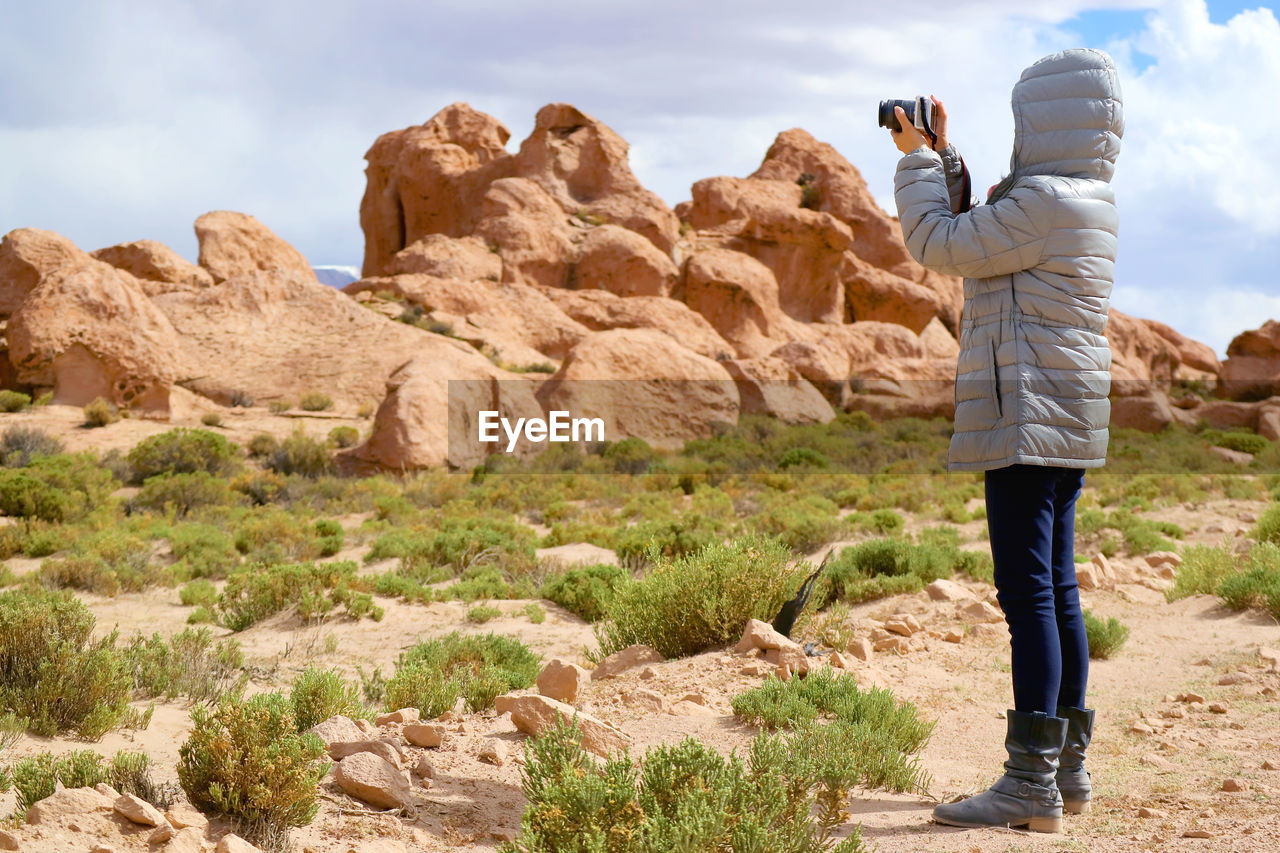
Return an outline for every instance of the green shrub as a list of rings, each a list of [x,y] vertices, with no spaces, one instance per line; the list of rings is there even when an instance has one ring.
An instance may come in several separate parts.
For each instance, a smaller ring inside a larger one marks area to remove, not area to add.
[[[600,456],[609,462],[611,468],[615,473],[628,474],[641,474],[648,470],[658,458],[657,452],[645,441],[637,437],[627,437],[606,445]]]
[[[325,670],[308,666],[293,684],[290,697],[298,730],[305,731],[333,716],[340,715],[350,718],[368,718],[373,715],[360,699],[360,687],[345,681],[337,670]]]
[[[649,749],[639,768],[624,753],[600,762],[580,746],[581,737],[575,723],[562,723],[528,743],[521,784],[527,800],[519,836],[498,848],[503,853],[643,853],[647,851],[766,851],[770,853],[861,853],[865,850],[858,830],[836,845],[830,840],[833,829],[847,821],[845,803],[859,775],[856,759],[830,751],[817,756],[797,748],[796,738],[760,735],[752,743],[745,760],[735,754],[726,758],[691,737],[677,744]]]
[[[546,612],[544,608],[536,602],[530,602],[525,605],[524,612],[526,616],[532,624],[541,624],[545,622],[546,618]]]
[[[120,419],[119,411],[115,405],[100,396],[83,407],[82,412],[84,419],[84,426],[91,428],[103,427],[113,423]]]
[[[268,457],[275,453],[279,448],[279,442],[274,436],[264,433],[258,433],[251,438],[246,448],[248,455],[253,458],[263,458]]]
[[[600,645],[600,658],[634,644],[646,643],[668,658],[685,656],[737,641],[749,619],[771,620],[784,602],[793,597],[807,571],[807,565],[790,565],[790,554],[782,542],[757,536],[748,536],[727,544],[713,543],[695,554],[675,559],[659,557],[641,579],[622,581],[605,607],[606,617],[595,625],[595,634]]]
[[[0,469],[0,514],[15,517],[37,519],[54,522],[77,520],[91,510],[110,503],[110,496],[117,486],[110,472],[101,468],[91,453],[50,455],[33,456],[24,467]]]
[[[91,787],[100,783],[106,783],[122,793],[134,794],[163,810],[172,805],[173,797],[169,787],[155,784],[150,777],[150,758],[143,752],[119,751],[109,763],[102,755],[90,750],[80,750],[61,755],[42,753],[20,759],[8,771],[16,792],[16,814],[23,815],[31,805],[53,794],[59,782],[65,788]]]
[[[1252,432],[1207,430],[1201,435],[1210,442],[1210,444],[1253,455],[1261,454],[1272,446],[1271,442],[1263,436]]]
[[[1167,600],[1174,601],[1195,594],[1215,594],[1226,576],[1238,570],[1238,558],[1225,548],[1218,546],[1190,545],[1182,553],[1182,561],[1176,570],[1173,586],[1165,592]]]
[[[144,439],[129,452],[127,459],[134,472],[135,481],[141,483],[152,477],[163,474],[190,474],[201,472],[217,477],[226,477],[234,472],[239,462],[239,448],[220,434],[203,429],[179,428]]]
[[[1280,619],[1280,546],[1272,542],[1260,542],[1251,549],[1248,560],[1243,569],[1225,576],[1217,590],[1218,595],[1228,607],[1237,610],[1252,608],[1266,609],[1274,618]]]
[[[762,511],[748,518],[744,524],[748,529],[770,536],[775,536],[795,552],[809,552],[834,539],[847,528],[839,513],[839,509],[835,503],[819,495],[779,493],[769,498]]]
[[[214,428],[222,426],[223,418],[221,414],[217,412],[209,412],[201,416],[201,423],[205,426]]]
[[[314,524],[315,533],[318,540],[319,557],[327,557],[335,555],[342,549],[345,539],[345,534],[341,525],[338,521],[330,519],[320,519]]]
[[[480,624],[487,622],[502,615],[502,611],[495,606],[481,604],[471,608],[467,611],[466,618],[469,622]]]
[[[157,632],[148,638],[139,633],[121,653],[136,692],[142,698],[163,697],[168,700],[182,695],[201,702],[214,700],[236,687],[244,664],[244,656],[239,642],[234,639],[216,639],[208,628],[188,628],[174,635],[166,643]]]
[[[308,392],[303,395],[299,402],[299,407],[305,411],[323,411],[331,409],[333,405],[332,401],[328,396],[318,392]]]
[[[86,606],[71,594],[34,588],[0,592],[0,708],[27,718],[31,732],[47,737],[68,730],[92,741],[122,721],[126,716],[131,685],[128,673],[115,647],[115,633],[96,640],[91,639],[95,619]]]
[[[108,530],[79,540],[73,545],[71,555],[64,558],[46,560],[40,567],[40,578],[46,585],[56,588],[73,588],[110,596],[123,592],[136,592],[161,579],[164,571],[150,562],[151,550],[149,543],[135,536],[117,530]]]
[[[1090,658],[1105,659],[1112,657],[1128,639],[1129,629],[1113,617],[1104,622],[1086,609],[1083,613]]]
[[[203,523],[176,524],[169,533],[170,548],[178,561],[173,568],[175,576],[193,578],[222,578],[239,564],[240,558],[232,536],[221,527]]]
[[[597,564],[568,570],[545,581],[540,592],[541,597],[551,600],[589,622],[594,622],[604,617],[606,603],[612,598],[615,588],[630,575],[619,566],[608,564]]]
[[[830,467],[831,463],[830,459],[820,452],[809,447],[792,447],[783,452],[778,461],[778,468],[783,470],[794,467],[825,469]]]
[[[490,708],[498,695],[532,685],[539,673],[539,657],[517,640],[496,634],[464,635],[454,632],[444,637],[418,644],[401,655],[395,675],[385,683],[384,703],[388,709],[418,707],[424,717],[433,717],[451,709],[459,697],[464,698],[470,711],[476,712]]]
[[[6,389],[7,390],[0,390],[0,412],[11,413],[22,411],[30,407],[32,401],[30,395],[24,393]]]
[[[179,591],[180,602],[185,606],[210,606],[214,604],[219,596],[215,585],[206,578],[197,578],[184,585]]]
[[[217,604],[225,625],[235,631],[241,631],[258,621],[293,606],[301,618],[307,620],[320,617],[349,600],[358,591],[351,587],[356,581],[356,563],[349,561],[342,562],[278,564],[269,566],[250,565],[231,574]]]
[[[193,731],[179,751],[178,779],[190,802],[205,813],[226,815],[234,820],[251,839],[265,837],[311,823],[318,810],[317,784],[328,774],[328,766],[322,759],[326,745],[314,734],[300,733],[291,703],[279,693],[264,693],[245,701],[224,698],[215,709],[198,706],[192,710]]]
[[[653,557],[680,558],[700,551],[709,546],[723,541],[724,533],[723,525],[717,520],[696,512],[688,512],[676,518],[646,520],[634,525],[616,530],[613,539],[614,550],[622,561],[629,565],[642,563]]]
[[[234,528],[234,542],[236,550],[250,562],[274,563],[307,560],[320,556],[320,537],[314,525],[306,523],[302,518],[279,507],[265,507],[243,515]]]
[[[1280,503],[1274,503],[1269,506],[1259,515],[1251,534],[1257,541],[1280,544]]]
[[[296,429],[293,433],[282,441],[277,450],[268,457],[266,465],[270,470],[286,476],[294,474],[311,479],[334,473],[335,465],[331,449],[326,443],[312,438],[300,429]]]
[[[348,448],[353,446],[359,442],[359,430],[354,427],[348,426],[339,426],[334,428],[329,432],[328,437],[329,442],[340,448]]]
[[[978,565],[977,559],[962,556],[965,552],[935,537],[926,537],[924,541],[914,543],[902,538],[875,539],[842,549],[829,565],[825,582],[833,596],[849,603],[857,603],[892,594],[920,591],[930,581],[951,576],[958,568],[972,560],[974,567]]]
[[[289,411],[293,408],[292,402],[285,400],[273,400],[268,403],[268,410],[273,414],[282,414]]]
[[[237,497],[226,480],[203,472],[164,474],[148,478],[132,501],[135,506],[160,512],[172,511],[179,517],[185,517],[194,509],[207,506],[228,506],[236,502]]]
[[[50,435],[42,429],[34,427],[14,426],[5,430],[0,441],[0,463],[7,467],[26,467],[34,456],[52,456],[62,454],[65,449],[62,441]]]

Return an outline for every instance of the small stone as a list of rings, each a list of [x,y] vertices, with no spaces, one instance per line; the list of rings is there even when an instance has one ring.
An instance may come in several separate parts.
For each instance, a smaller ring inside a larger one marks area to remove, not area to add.
[[[740,674],[756,677],[767,675],[774,669],[765,663],[757,661],[757,662],[748,663],[739,670]]]
[[[909,614],[898,614],[885,621],[885,630],[902,636],[909,637],[921,631],[922,627],[917,619],[913,616]]]
[[[104,843],[98,843],[90,848],[90,853],[116,853],[116,848],[110,844]]]
[[[495,739],[489,739],[482,744],[479,751],[480,760],[498,767],[504,766],[507,760],[508,754],[508,750],[506,742]]]
[[[162,813],[153,805],[132,794],[123,794],[115,800],[113,807],[115,812],[134,823],[148,826],[157,827],[167,823]]]
[[[660,663],[665,660],[660,653],[646,645],[638,644],[628,647],[605,658],[595,670],[592,675],[593,680],[614,677],[629,669],[649,663]]]
[[[358,719],[354,721],[355,726],[365,735],[377,735],[377,728],[371,721],[364,719]]]
[[[1205,700],[1203,696],[1197,693],[1191,692],[1179,694],[1178,701],[1186,703],[1199,703],[1203,704]]]
[[[375,718],[375,724],[380,727],[391,724],[400,724],[416,722],[420,719],[420,712],[418,708],[409,707],[400,709],[384,714],[380,715]]]
[[[690,692],[681,697],[680,701],[686,701],[705,706],[709,705],[707,698],[702,692]]]
[[[937,579],[926,586],[925,590],[931,600],[938,601],[964,601],[973,599],[973,595],[962,586],[952,581],[944,579]]]
[[[852,661],[852,655],[848,656],[839,652],[833,652],[830,656],[830,665],[835,668],[847,670],[853,669],[854,665]]]
[[[26,821],[29,825],[38,825],[55,821],[61,818],[79,816],[87,813],[100,811],[107,812],[113,808],[113,800],[90,788],[81,788],[67,789],[63,788],[28,807]]]
[[[1246,781],[1236,778],[1227,778],[1222,783],[1221,790],[1225,792],[1238,792],[1247,791],[1249,787]]]
[[[1198,814],[1198,817],[1203,818],[1210,818],[1216,816],[1216,811],[1211,807],[1207,807]]]
[[[715,712],[711,709],[702,704],[686,700],[682,700],[671,706],[669,713],[676,716],[694,717],[707,716],[715,716]]]
[[[616,751],[626,752],[631,742],[630,736],[585,712],[577,711],[574,707],[540,695],[521,695],[505,694],[495,699],[495,709],[500,714],[510,712],[512,721],[519,730],[534,737],[557,725],[575,719],[582,735],[582,747],[588,751],[600,756],[605,756]]]
[[[758,619],[750,619],[744,629],[743,635],[733,650],[739,654],[746,653],[754,649],[776,649],[794,642],[774,629],[770,624]]]
[[[1182,832],[1182,837],[1187,838],[1209,839],[1214,837],[1213,833],[1204,829],[1190,829]]]
[[[413,774],[423,778],[430,778],[434,777],[434,767],[428,753],[422,753],[413,768]]]
[[[1217,681],[1217,685],[1226,686],[1251,682],[1255,680],[1253,676],[1248,673],[1241,671],[1235,671],[1223,675]]]
[[[993,638],[1000,639],[1008,639],[1008,631],[1006,626],[1002,624],[997,624],[986,623],[974,625],[970,632],[970,636],[979,639]]]
[[[1208,708],[1211,713],[1224,714],[1228,712],[1228,704],[1224,702],[1214,702],[1209,705]]]
[[[910,651],[911,647],[909,638],[901,636],[889,636],[881,639],[875,642],[873,647],[876,652],[894,652],[900,654],[904,654]]]
[[[410,801],[409,785],[396,767],[380,757],[369,752],[359,752],[342,759],[333,770],[333,779],[345,793],[379,808],[396,808],[406,806]]]
[[[340,761],[351,755],[359,753],[370,753],[378,756],[399,769],[402,763],[402,758],[398,750],[389,743],[379,740],[359,740],[361,741],[335,743],[330,745],[328,751],[330,757],[336,761]]]
[[[148,837],[148,844],[153,845],[162,844],[168,842],[173,836],[176,830],[168,822],[156,828]]]
[[[18,837],[12,832],[5,830],[0,830],[0,850],[13,851],[20,850]]]
[[[974,601],[958,608],[957,613],[960,619],[976,623],[995,623],[1004,621],[1004,614],[1000,609],[985,601]]]
[[[94,790],[103,795],[111,798],[113,802],[121,796],[120,792],[110,785],[104,782],[100,782],[94,786]]]
[[[847,650],[849,654],[858,659],[865,662],[869,662],[873,654],[873,647],[870,641],[866,638],[861,637],[851,641],[848,646]]]
[[[961,643],[964,637],[964,633],[956,629],[950,629],[944,634],[943,638],[946,642],[953,643]]]
[[[655,691],[644,688],[637,688],[624,694],[623,699],[628,704],[640,706],[659,713],[666,712],[668,705],[666,698]]]
[[[493,840],[505,843],[510,843],[515,841],[517,831],[509,829],[503,829],[490,831],[490,835]]]
[[[591,673],[581,666],[559,658],[554,658],[547,663],[537,677],[537,688],[541,694],[568,704],[575,704],[583,687],[590,681]]]
[[[436,723],[414,723],[404,726],[401,733],[409,743],[419,747],[432,748],[441,746],[445,738],[445,729],[443,725]]]
[[[179,829],[163,849],[164,853],[205,853],[206,849],[204,842],[204,831],[193,826]]]
[[[656,678],[658,674],[656,669],[651,666],[645,666],[639,673],[640,679],[649,680]]]
[[[233,833],[229,833],[220,839],[215,849],[215,853],[262,853],[261,849],[237,835]]]
[[[1270,663],[1270,670],[1273,672],[1280,672],[1280,651],[1266,647],[1260,647],[1258,651],[1259,657]]]
[[[1138,811],[1138,816],[1141,818],[1154,819],[1162,819],[1167,817],[1167,813],[1157,809],[1146,807],[1141,807]]]
[[[1176,706],[1175,707],[1161,711],[1161,716],[1168,718],[1173,718],[1177,719],[1186,717],[1186,712],[1182,707]]]
[[[188,803],[180,802],[171,806],[165,813],[168,823],[179,830],[189,827],[197,828],[203,833],[207,828],[209,824],[208,818]]]
[[[1149,725],[1141,721],[1136,721],[1130,726],[1130,731],[1133,733],[1143,735],[1148,735],[1153,734],[1155,730]]]
[[[1149,567],[1158,568],[1162,566],[1171,566],[1175,567],[1181,565],[1182,559],[1180,555],[1174,552],[1168,551],[1158,551],[1147,554],[1144,558]]]
[[[1261,766],[1261,769],[1269,771],[1275,771],[1280,770],[1280,765],[1270,760],[1264,760]]]

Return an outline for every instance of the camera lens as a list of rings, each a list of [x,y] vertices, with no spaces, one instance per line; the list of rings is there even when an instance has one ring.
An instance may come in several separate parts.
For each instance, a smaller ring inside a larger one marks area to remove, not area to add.
[[[878,122],[879,126],[898,132],[902,130],[901,126],[894,112],[894,106],[902,106],[908,121],[914,121],[916,100],[889,99],[880,101],[878,112]]]

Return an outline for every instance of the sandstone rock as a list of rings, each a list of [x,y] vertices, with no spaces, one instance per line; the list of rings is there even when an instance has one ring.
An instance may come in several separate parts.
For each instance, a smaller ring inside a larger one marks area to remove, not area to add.
[[[341,715],[335,715],[313,726],[309,731],[319,737],[327,747],[334,744],[367,740],[366,733],[350,719]]]
[[[1164,819],[1168,817],[1167,812],[1157,809],[1146,807],[1140,807],[1138,811],[1138,817],[1146,819]]]
[[[1146,392],[1129,396],[1116,397],[1111,400],[1110,423],[1113,427],[1120,427],[1138,429],[1150,432],[1157,432],[1174,422],[1194,422],[1195,416],[1183,410],[1172,406],[1167,396],[1159,391],[1147,390],[1140,385],[1136,388]]]
[[[616,676],[632,668],[649,663],[660,663],[665,660],[660,653],[646,645],[639,644],[630,646],[604,658],[592,673],[592,681]]]
[[[1249,453],[1218,446],[1209,446],[1209,452],[1231,463],[1242,466],[1246,466],[1253,461],[1253,455]]]
[[[895,323],[920,334],[935,318],[954,326],[955,291],[950,288],[936,288],[933,278],[923,283],[903,278],[858,258],[853,252],[846,252],[841,270],[841,279],[845,297],[847,319],[855,322],[868,320]]]
[[[100,782],[93,786],[94,790],[101,794],[108,797],[114,801],[118,799],[121,795],[120,792],[110,785],[104,782]]]
[[[602,225],[589,230],[580,248],[580,255],[570,274],[572,290],[600,289],[622,297],[641,296],[669,296],[680,274],[670,257],[647,239],[636,232],[616,225]]]
[[[1178,354],[1180,362],[1177,378],[1216,378],[1221,371],[1221,364],[1216,354],[1210,346],[1190,338],[1159,321],[1147,319],[1143,321],[1150,330],[1173,345]]]
[[[1224,702],[1215,702],[1209,704],[1208,709],[1211,713],[1220,714],[1224,714],[1228,712],[1229,708],[1228,704]]]
[[[504,149],[511,132],[496,119],[458,101],[442,109],[424,124],[382,134],[365,155],[367,183],[360,210],[360,223],[365,235],[364,276],[384,274],[394,255],[430,233],[462,238],[474,231],[481,198],[491,181],[511,174],[511,155]]]
[[[568,286],[571,265],[578,251],[571,240],[571,230],[564,212],[538,184],[525,178],[511,177],[497,180],[488,187],[481,202],[480,219],[475,234],[489,245],[495,247],[502,260],[503,281],[557,287]]]
[[[366,442],[338,456],[341,464],[355,468],[366,466],[395,470],[426,468],[447,463],[457,467],[470,467],[482,461],[491,452],[505,451],[507,444],[499,429],[499,443],[479,443],[478,438],[480,411],[494,411],[514,422],[520,418],[543,418],[543,410],[533,395],[533,385],[490,364],[482,355],[449,344],[444,338],[422,340],[418,356],[397,369],[386,381],[386,395],[378,409]],[[537,447],[521,437],[514,450],[517,455],[527,454]]]
[[[405,725],[401,732],[408,742],[418,747],[432,748],[441,746],[446,737],[445,727],[438,723],[413,723]]]
[[[377,756],[398,769],[402,763],[402,758],[398,750],[390,744],[380,740],[365,739],[356,741],[329,744],[328,751],[329,756],[336,761],[340,761],[350,756],[362,753],[369,753]]]
[[[342,759],[333,770],[333,779],[345,793],[379,808],[399,808],[411,803],[411,796],[407,782],[395,766],[378,756],[368,752],[360,752]]]
[[[938,601],[954,601],[961,602],[974,600],[972,594],[958,583],[945,579],[937,579],[928,584],[925,590],[931,600]]]
[[[697,717],[712,716],[716,715],[714,711],[704,705],[686,700],[682,700],[673,704],[669,710],[670,714],[676,716]]]
[[[813,661],[798,644],[793,643],[776,649],[770,649],[765,652],[765,660],[776,665],[778,677],[785,681],[794,676],[805,676],[815,667]]]
[[[684,348],[667,335],[650,329],[622,329],[591,333],[574,347],[559,368],[537,391],[537,399],[547,411],[571,411],[576,418],[600,418],[607,440],[636,436],[657,447],[677,447],[689,438],[709,436],[717,424],[736,423],[739,407],[738,391],[727,371],[719,364]]]
[[[1227,792],[1241,792],[1249,790],[1249,784],[1243,780],[1236,778],[1227,778],[1222,782],[1220,790]]]
[[[220,838],[215,849],[215,853],[262,853],[261,849],[233,833],[230,833]]]
[[[921,631],[922,627],[918,620],[912,614],[895,614],[885,621],[885,629],[891,632],[907,637],[909,637]]]
[[[1178,348],[1152,329],[1146,321],[1113,309],[1110,313],[1105,332],[1112,353],[1111,374],[1111,392],[1113,397],[1121,397],[1167,393],[1170,381],[1177,376],[1181,358]]]
[[[856,658],[865,662],[871,659],[873,652],[873,647],[870,641],[865,638],[856,638],[850,642],[847,651]]]
[[[1145,555],[1144,559],[1149,566],[1153,568],[1159,568],[1163,566],[1169,566],[1176,567],[1182,564],[1182,559],[1180,555],[1175,552],[1167,551],[1156,551]]]
[[[679,222],[674,214],[658,196],[641,185],[629,168],[627,143],[607,125],[567,104],[551,103],[538,110],[533,131],[522,143],[513,163],[514,173],[530,179],[547,191],[565,211],[595,217],[638,233],[649,240],[664,253],[670,252],[678,237]]]
[[[0,318],[6,318],[18,310],[27,296],[43,279],[62,267],[83,265],[85,255],[69,240],[54,232],[31,228],[18,228],[6,234],[0,244]]]
[[[392,724],[402,724],[416,722],[420,720],[420,710],[417,708],[410,707],[396,710],[391,712],[376,716],[374,721],[376,725],[380,727]]]
[[[113,807],[116,813],[137,824],[155,827],[167,824],[167,822],[163,814],[152,804],[132,794],[123,794],[115,800]]]
[[[504,766],[508,759],[508,750],[506,742],[501,740],[491,738],[486,740],[480,745],[478,756],[480,760],[498,767]]]
[[[16,851],[20,850],[20,841],[18,836],[14,833],[7,830],[0,830],[0,850],[12,851]]]
[[[159,845],[164,844],[171,840],[176,832],[175,828],[166,822],[162,825],[154,829],[148,836],[147,844],[151,845]]]
[[[740,674],[753,677],[758,677],[766,675],[773,671],[774,668],[763,662],[758,661],[754,661],[742,667],[739,671]]]
[[[534,737],[562,721],[576,720],[582,735],[583,748],[598,755],[605,756],[614,751],[626,751],[631,740],[626,734],[588,714],[576,711],[573,707],[544,696],[534,695],[508,695],[497,697],[495,708],[499,714],[508,713],[519,730]]]
[[[441,233],[431,233],[421,237],[394,254],[387,263],[385,273],[392,276],[421,274],[444,279],[501,281],[503,269],[502,258],[477,236],[451,237]]]
[[[208,270],[190,263],[164,244],[150,240],[140,240],[103,248],[90,253],[92,257],[128,273],[140,282],[145,293],[150,296],[176,289],[191,289],[213,286],[214,280]]]
[[[742,654],[754,649],[761,649],[800,648],[797,643],[774,629],[770,624],[758,619],[749,619],[745,627],[743,634],[737,645],[733,648],[734,653]]]
[[[964,620],[976,623],[995,623],[1004,621],[1004,615],[1001,610],[985,601],[972,601],[957,608],[958,616]]]
[[[669,706],[667,699],[658,692],[645,688],[636,688],[624,694],[622,698],[627,704],[640,706],[656,713],[662,713],[668,710]]]
[[[92,788],[59,789],[53,794],[30,805],[27,810],[26,821],[28,825],[39,825],[62,819],[75,817],[94,812],[110,812],[114,804],[112,800]]]
[[[591,677],[591,673],[583,667],[555,657],[547,663],[537,677],[537,688],[541,694],[568,704],[576,704],[581,690]]]
[[[1272,672],[1280,672],[1280,650],[1273,649],[1268,647],[1259,647],[1258,654],[1260,658],[1268,663]]]
[[[803,334],[799,324],[783,312],[779,299],[779,285],[772,270],[748,255],[728,249],[709,248],[694,253],[686,263],[682,297],[689,307],[705,318],[718,333],[733,346],[740,357],[750,358],[768,355],[782,343]]]
[[[1243,332],[1235,337],[1227,347],[1227,357],[1221,366],[1220,392],[1233,399],[1258,398],[1280,394],[1280,321],[1268,320],[1258,329]]]
[[[1262,764],[1261,769],[1269,771],[1273,771],[1280,770],[1280,763],[1274,762],[1270,760],[1264,760]]]
[[[1280,406],[1271,405],[1272,400],[1268,399],[1259,409],[1258,416],[1257,430],[1258,434],[1271,441],[1280,441]]]
[[[896,635],[891,635],[877,640],[873,643],[873,647],[876,652],[891,652],[899,654],[905,654],[911,651],[913,647],[909,638]]]
[[[429,779],[435,776],[434,766],[429,755],[422,752],[412,770],[413,774],[423,779]]]
[[[834,651],[830,657],[830,665],[835,668],[849,670],[854,668],[853,660],[851,655],[847,656],[839,651]]]
[[[571,290],[548,289],[541,292],[572,320],[589,330],[626,329],[646,328],[663,332],[680,342],[682,346],[708,358],[719,360],[732,356],[734,349],[701,314],[697,313],[687,305],[674,299],[656,296],[619,296],[604,290]]]
[[[232,211],[212,211],[197,218],[194,227],[199,246],[198,264],[210,273],[215,283],[256,271],[280,271],[306,280],[315,281],[315,275],[308,261],[295,249],[251,215]]]
[[[1146,723],[1141,721],[1136,721],[1130,725],[1130,732],[1141,735],[1149,735],[1154,733],[1154,729]]]
[[[944,634],[943,638],[946,642],[955,643],[959,643],[963,641],[964,636],[964,632],[954,629],[950,629]]]
[[[177,831],[165,845],[163,849],[165,853],[205,853],[206,849],[204,842],[204,830],[193,827],[188,827]]]
[[[795,368],[778,358],[765,356],[761,358],[725,360],[723,365],[736,384],[740,400],[741,414],[762,414],[771,416],[790,424],[827,423],[834,419],[836,413],[829,403],[814,386],[801,376]]]
[[[165,813],[166,821],[176,829],[180,830],[190,827],[196,828],[202,832],[209,826],[209,819],[187,802],[176,802]]]
[[[1180,836],[1184,838],[1207,839],[1215,837],[1214,833],[1212,831],[1204,829],[1189,829],[1184,831]]]
[[[1218,678],[1216,683],[1221,686],[1228,686],[1243,683],[1249,683],[1255,680],[1251,674],[1241,671],[1236,671],[1222,675]]]

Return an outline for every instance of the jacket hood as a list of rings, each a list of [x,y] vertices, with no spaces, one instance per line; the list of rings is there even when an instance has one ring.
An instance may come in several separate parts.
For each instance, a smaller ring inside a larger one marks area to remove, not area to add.
[[[1026,69],[1013,89],[1012,103],[1015,125],[1014,149],[1011,162],[1012,176],[1054,175],[1111,181],[1124,127],[1122,96],[1115,65],[1106,53],[1092,49],[1071,49],[1042,58]]]

